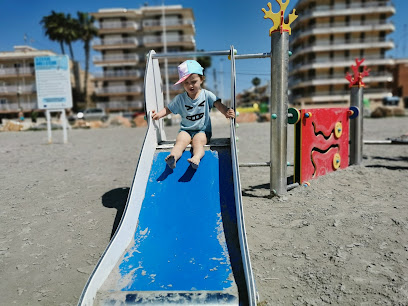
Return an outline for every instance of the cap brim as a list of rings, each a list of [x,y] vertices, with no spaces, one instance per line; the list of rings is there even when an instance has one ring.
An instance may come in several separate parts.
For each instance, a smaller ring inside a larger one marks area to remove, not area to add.
[[[174,85],[177,85],[185,81],[191,74],[189,74],[185,76],[180,79],[179,78],[179,82],[178,80]]]

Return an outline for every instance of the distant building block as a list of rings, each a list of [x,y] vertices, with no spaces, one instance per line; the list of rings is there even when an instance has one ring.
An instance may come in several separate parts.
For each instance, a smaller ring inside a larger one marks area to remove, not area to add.
[[[347,167],[349,162],[349,117],[350,113],[348,108],[327,108],[323,109],[304,109],[300,111],[300,120],[295,126],[295,160],[294,181],[301,183],[306,181],[336,170]]]

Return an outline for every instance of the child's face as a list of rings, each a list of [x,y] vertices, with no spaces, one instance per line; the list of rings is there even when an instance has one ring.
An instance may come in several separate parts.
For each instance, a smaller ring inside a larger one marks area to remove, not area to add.
[[[187,92],[190,97],[190,98],[195,99],[197,94],[201,88],[202,81],[201,77],[197,74],[192,74],[182,83],[185,91]]]

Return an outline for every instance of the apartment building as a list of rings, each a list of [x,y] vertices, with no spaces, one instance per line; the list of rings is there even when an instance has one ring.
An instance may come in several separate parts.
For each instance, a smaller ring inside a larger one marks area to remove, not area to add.
[[[0,52],[0,113],[7,117],[7,113],[11,116],[21,110],[25,113],[30,113],[33,109],[37,109],[37,96],[35,72],[34,61],[35,57],[42,56],[54,56],[59,55],[54,52],[47,50],[39,50],[30,46],[15,46],[13,51],[8,51]],[[94,93],[93,75],[89,73],[87,85],[88,93],[90,94]],[[79,71],[80,91],[84,90],[84,85],[85,71],[78,66]],[[75,80],[73,70],[73,63],[70,59],[71,85],[75,87]],[[84,101],[77,101],[79,107],[83,109],[86,105]]]
[[[37,98],[34,64],[34,58],[38,56],[52,56],[56,55],[54,52],[46,50],[38,50],[29,46],[15,46],[13,51],[0,52],[0,113],[6,114],[9,113],[15,113],[20,109],[27,111],[37,108]]]
[[[394,96],[398,96],[403,98],[406,103],[405,109],[406,108],[408,108],[408,61],[407,57],[402,59],[396,59],[395,61],[394,76],[394,88],[393,92]]]
[[[371,69],[370,76],[364,78],[365,85],[364,96],[372,102],[380,102],[385,96],[392,96],[394,60],[386,55],[387,51],[394,48],[394,42],[387,37],[396,28],[389,18],[395,14],[395,8],[390,0],[300,0],[295,4],[296,12],[299,16],[292,26],[292,35],[290,43],[290,49],[293,53],[290,59],[290,102],[295,105],[303,107],[342,106],[348,105],[350,98],[349,82],[345,79],[346,71],[352,74],[351,65],[355,64],[355,59],[365,58],[364,65]]]
[[[93,58],[94,65],[101,67],[101,72],[95,75],[95,80],[100,83],[101,87],[96,89],[97,106],[109,111],[116,111],[143,110],[143,98],[144,78],[146,54],[153,49],[158,53],[166,52],[176,52],[193,51],[196,47],[194,36],[195,32],[193,11],[189,8],[184,8],[180,5],[172,5],[170,6],[144,6],[139,9],[101,9],[97,12],[92,14],[98,22],[98,39],[93,41],[93,49],[101,53]],[[177,67],[184,59],[167,59],[169,85],[175,83],[178,78]],[[166,90],[165,81],[164,60],[159,60],[162,71],[164,90]],[[169,86],[170,98],[179,93]]]

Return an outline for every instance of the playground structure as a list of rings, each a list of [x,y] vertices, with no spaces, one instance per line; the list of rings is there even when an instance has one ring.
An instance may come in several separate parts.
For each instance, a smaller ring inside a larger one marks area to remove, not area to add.
[[[348,164],[349,146],[349,109],[339,108],[334,109],[302,109],[300,113],[301,119],[295,125],[295,158],[294,181],[301,183],[341,168],[346,168]]]
[[[117,230],[90,277],[79,300],[79,305],[166,304],[170,303],[256,305],[258,299],[246,237],[235,133],[235,119],[230,121],[230,139],[213,139],[206,151],[198,171],[187,166],[188,152],[184,152],[175,171],[167,167],[163,160],[164,151],[170,149],[175,143],[166,139],[163,120],[154,123],[151,117],[152,111],[160,111],[164,106],[163,91],[158,58],[228,55],[231,62],[231,108],[235,111],[236,82],[235,63],[236,50],[231,46],[229,51],[157,54],[152,50],[148,55],[145,77],[145,106],[148,128],[123,216]],[[269,56],[277,58],[287,46],[287,40],[272,40],[272,45],[277,44],[279,48],[273,49]],[[287,94],[286,74],[281,76],[275,99],[279,99]],[[286,129],[275,125],[271,130],[281,144],[286,143]],[[283,165],[276,163],[272,169],[274,177],[286,176],[286,157]],[[277,122],[284,126],[287,115],[287,95],[285,107],[279,109],[281,116]],[[264,53],[240,56],[244,58],[266,57]],[[286,66],[288,61],[288,54],[286,50]],[[286,179],[282,188],[286,188]]]
[[[288,25],[284,23],[283,16],[289,0],[281,8],[280,13],[273,13],[269,2],[270,12],[263,9],[265,17],[275,21],[271,31],[271,53],[264,53],[239,55],[232,45],[228,51],[190,52],[156,54],[152,49],[148,55],[145,77],[145,108],[148,127],[123,216],[117,230],[90,277],[82,293],[78,305],[101,305],[153,304],[160,305],[173,303],[196,304],[207,304],[256,305],[259,299],[251,266],[245,226],[236,142],[235,118],[230,121],[230,139],[212,139],[201,162],[199,170],[195,170],[188,166],[189,151],[184,152],[173,171],[165,165],[164,158],[175,142],[167,140],[162,119],[154,122],[151,118],[152,111],[158,111],[164,107],[163,90],[158,59],[171,57],[228,56],[231,61],[231,108],[235,109],[236,84],[235,59],[270,58],[272,92],[270,102],[271,119],[270,160],[270,183],[271,195],[284,195],[292,186],[287,186],[287,124],[296,124],[295,130],[298,135],[296,151],[300,154],[295,159],[295,178],[299,183],[337,169],[347,167],[349,162],[359,164],[362,158],[362,118],[359,114],[362,107],[363,88],[362,75],[355,69],[355,78],[350,77],[352,107],[341,109],[300,110],[288,109],[287,89],[289,52],[288,39],[290,24],[296,17],[295,13],[291,14]]]
[[[230,139],[213,139],[207,148],[198,170],[191,169],[187,161],[190,154],[187,150],[179,160],[174,171],[167,167],[164,158],[175,142],[167,140],[163,120],[153,121],[150,116],[153,110],[158,111],[164,107],[162,84],[158,59],[165,57],[181,57],[229,55],[231,59],[231,96],[235,97],[235,50],[232,46],[230,50],[222,51],[169,54],[157,54],[152,50],[148,56],[145,78],[145,98],[148,127],[124,213],[119,227],[90,277],[79,300],[79,305],[154,304],[158,305],[174,303],[207,304],[257,305],[257,293],[246,239],[238,161],[235,140],[235,120],[230,121]],[[235,101],[233,97],[230,107],[236,109]]]

